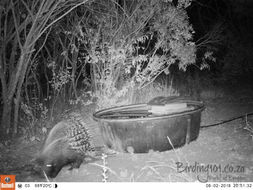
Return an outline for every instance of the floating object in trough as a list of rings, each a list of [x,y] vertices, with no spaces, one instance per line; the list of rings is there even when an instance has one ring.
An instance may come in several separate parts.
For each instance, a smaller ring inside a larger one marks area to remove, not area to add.
[[[154,106],[150,106],[148,112],[152,113],[154,115],[161,115],[170,114],[176,112],[186,111],[189,110],[193,110],[194,108],[193,106],[189,107],[188,107],[186,103],[170,103],[172,104],[168,104],[161,106],[163,105]]]
[[[186,143],[190,143],[191,141],[196,140],[199,134],[201,116],[201,112],[204,108],[203,102],[193,101],[185,99],[181,99],[175,100],[169,101],[162,104],[140,104],[115,107],[98,111],[93,116],[95,120],[99,122],[99,125],[104,142],[108,147],[120,152],[146,153],[151,150],[158,151],[163,151],[182,146]]]

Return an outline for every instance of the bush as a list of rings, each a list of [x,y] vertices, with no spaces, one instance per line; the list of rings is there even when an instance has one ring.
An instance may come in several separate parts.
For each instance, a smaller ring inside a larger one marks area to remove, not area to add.
[[[87,47],[87,55],[86,60],[91,66],[93,89],[94,95],[98,97],[98,103],[101,108],[116,105],[127,104],[132,103],[134,94],[137,89],[142,89],[154,81],[163,72],[169,75],[169,67],[174,64],[178,64],[179,68],[185,70],[187,66],[195,62],[196,54],[196,48],[195,44],[192,40],[192,36],[194,32],[192,27],[189,23],[188,17],[185,8],[189,5],[189,1],[180,1],[176,5],[169,1],[155,0],[145,0],[140,2],[134,1],[123,1],[124,5],[107,4],[99,5],[103,10],[98,17],[97,13],[90,12],[89,20],[81,23],[80,28],[82,28],[83,38],[80,38],[82,42]],[[96,10],[96,4],[91,4],[91,9]],[[85,23],[92,23],[88,25]]]

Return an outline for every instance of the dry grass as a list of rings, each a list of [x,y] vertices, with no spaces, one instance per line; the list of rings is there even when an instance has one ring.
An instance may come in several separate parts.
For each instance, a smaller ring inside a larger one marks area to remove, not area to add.
[[[150,84],[144,88],[135,93],[134,102],[132,103],[146,103],[151,99],[158,96],[177,96],[179,95],[178,91],[173,88],[173,82],[171,79],[170,81],[165,78],[163,78],[158,81],[154,82]]]
[[[92,163],[90,164],[92,165],[101,168],[102,174],[101,174],[103,183],[104,182],[108,182],[112,176],[111,180],[114,181],[115,179],[120,181],[123,182],[139,182],[144,181],[148,182],[148,181],[171,182],[180,182],[178,181],[186,182],[190,182],[195,181],[194,177],[184,172],[180,173],[177,171],[177,167],[175,165],[176,162],[182,162],[182,160],[187,161],[183,155],[181,154],[183,153],[178,153],[178,148],[176,151],[168,136],[168,139],[170,143],[173,148],[173,151],[176,155],[176,159],[178,160],[173,160],[165,162],[158,161],[156,160],[150,161],[146,161],[143,167],[139,166],[141,168],[134,172],[130,173],[131,171],[127,170],[126,168],[121,169],[119,173],[112,169],[112,167],[108,166],[107,157],[108,156],[102,156],[102,164]],[[125,154],[130,156],[132,154]],[[148,153],[147,156],[149,156]],[[111,174],[113,175],[108,175]]]
[[[252,121],[249,120],[247,114],[245,117],[245,125],[243,129],[249,132],[249,133],[252,138],[253,141],[253,125]]]

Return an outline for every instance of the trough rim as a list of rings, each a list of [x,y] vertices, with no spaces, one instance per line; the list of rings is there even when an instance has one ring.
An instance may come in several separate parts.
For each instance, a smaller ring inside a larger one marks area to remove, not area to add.
[[[176,117],[180,117],[186,115],[190,115],[198,112],[201,113],[205,108],[204,104],[202,101],[184,100],[179,100],[176,102],[191,104],[195,106],[198,106],[193,110],[188,110],[177,113],[173,113],[164,115],[154,115],[149,117],[129,118],[101,118],[101,115],[109,111],[119,111],[128,108],[141,108],[145,109],[145,107],[148,111],[148,107],[152,105],[149,105],[144,103],[140,104],[133,104],[129,105],[117,106],[100,110],[94,113],[93,114],[93,119],[98,122],[123,122],[142,121],[146,121],[164,119]]]

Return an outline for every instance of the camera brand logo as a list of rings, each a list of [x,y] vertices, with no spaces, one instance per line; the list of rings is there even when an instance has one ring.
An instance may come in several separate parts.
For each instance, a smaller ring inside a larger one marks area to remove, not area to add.
[[[0,190],[15,190],[15,175],[0,175]]]

